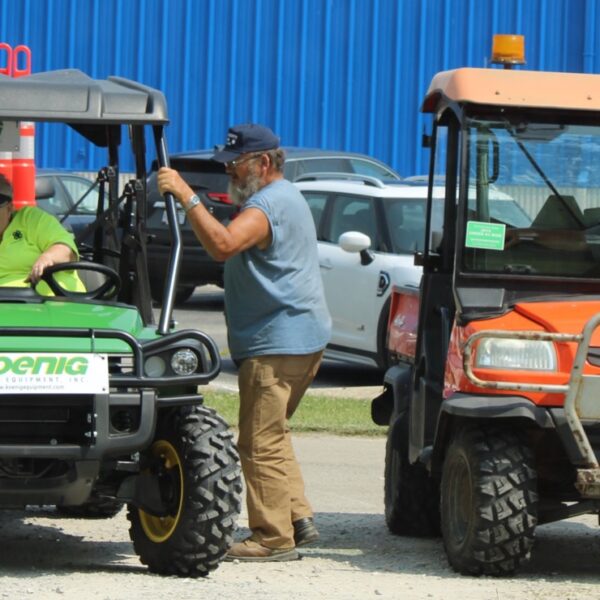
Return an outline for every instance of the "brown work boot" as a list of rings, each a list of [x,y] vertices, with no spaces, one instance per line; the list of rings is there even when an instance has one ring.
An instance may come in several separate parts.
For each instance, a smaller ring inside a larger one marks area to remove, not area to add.
[[[251,562],[279,562],[297,560],[299,559],[299,555],[295,548],[282,548],[274,549],[264,546],[250,538],[240,542],[234,543],[226,555],[225,560],[230,561],[237,560]]]
[[[292,523],[294,530],[294,541],[297,547],[306,545],[314,542],[318,540],[320,536],[312,517],[307,517],[296,520]]]

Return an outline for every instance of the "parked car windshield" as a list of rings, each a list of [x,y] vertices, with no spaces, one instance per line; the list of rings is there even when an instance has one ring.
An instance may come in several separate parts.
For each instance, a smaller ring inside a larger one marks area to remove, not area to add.
[[[463,264],[466,271],[523,275],[596,278],[600,276],[600,171],[596,168],[600,161],[600,127],[591,124],[544,120],[525,120],[521,114],[519,119],[487,120],[478,118],[468,120],[465,139],[468,151],[469,189],[475,190],[474,202],[470,199],[467,208],[463,255]],[[491,206],[494,193],[501,193],[518,205],[529,220],[525,223],[511,222],[504,213],[492,210]]]

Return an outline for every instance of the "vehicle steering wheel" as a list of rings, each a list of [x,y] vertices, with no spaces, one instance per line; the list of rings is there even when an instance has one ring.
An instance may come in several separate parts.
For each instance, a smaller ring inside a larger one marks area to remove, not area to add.
[[[98,263],[82,261],[59,263],[46,268],[41,278],[49,287],[56,296],[78,299],[92,300],[99,299],[110,299],[117,295],[121,287],[121,279],[118,273],[112,268],[102,264]],[[58,283],[54,277],[56,273],[71,270],[82,270],[100,274],[105,276],[105,281],[95,288],[84,292],[71,291],[64,288]]]

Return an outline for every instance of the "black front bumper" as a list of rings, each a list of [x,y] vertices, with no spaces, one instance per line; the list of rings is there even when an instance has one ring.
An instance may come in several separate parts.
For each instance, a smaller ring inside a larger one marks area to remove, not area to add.
[[[109,457],[125,456],[146,449],[154,439],[159,409],[202,403],[202,396],[197,393],[197,386],[212,380],[219,372],[221,363],[217,348],[212,339],[199,331],[185,330],[168,334],[149,341],[141,342],[126,332],[114,330],[90,329],[5,327],[0,329],[0,336],[89,338],[92,348],[96,340],[111,338],[117,339],[129,346],[129,364],[125,366],[116,364],[109,369],[109,392],[96,394],[0,394],[0,462],[18,458],[54,459],[64,461],[102,461]],[[177,377],[173,376],[151,377],[144,372],[144,358],[163,350],[183,340],[195,342],[204,346],[209,351],[211,368],[206,372]]]
[[[101,461],[107,457],[126,455],[146,448],[153,439],[156,426],[158,404],[155,391],[148,389],[115,394],[56,398],[49,396],[43,399],[52,404],[46,410],[40,409],[40,397],[33,399],[13,397],[0,397],[0,459],[11,458],[42,458],[68,461],[86,460]],[[114,423],[119,413],[132,415],[132,422],[136,425],[128,430],[115,428]],[[49,409],[55,416],[51,422],[42,420]],[[27,416],[34,412],[39,415],[38,419]],[[201,403],[201,396],[196,396],[196,402]],[[4,416],[10,412],[10,421]]]

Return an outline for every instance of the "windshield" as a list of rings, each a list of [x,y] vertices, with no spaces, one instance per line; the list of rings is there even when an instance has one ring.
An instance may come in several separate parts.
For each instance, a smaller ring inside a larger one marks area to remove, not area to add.
[[[463,254],[463,268],[471,272],[562,277],[596,278],[600,276],[600,146],[600,126],[544,121],[527,121],[520,116],[519,120],[508,117],[501,120],[468,119],[467,125],[469,203],[463,203],[466,219]],[[522,217],[515,220],[515,208]]]
[[[393,252],[403,254],[424,251],[425,224],[426,214],[426,198],[394,198],[385,200],[384,205],[385,218],[389,228]],[[489,202],[489,210],[492,219],[501,221],[515,227],[527,227],[530,221],[527,215],[517,203],[509,197],[495,192]],[[432,209],[432,218],[431,227],[433,231],[441,231],[443,222],[444,192],[443,188],[435,188]],[[474,190],[471,190],[469,201],[471,206],[475,207],[475,199]]]

